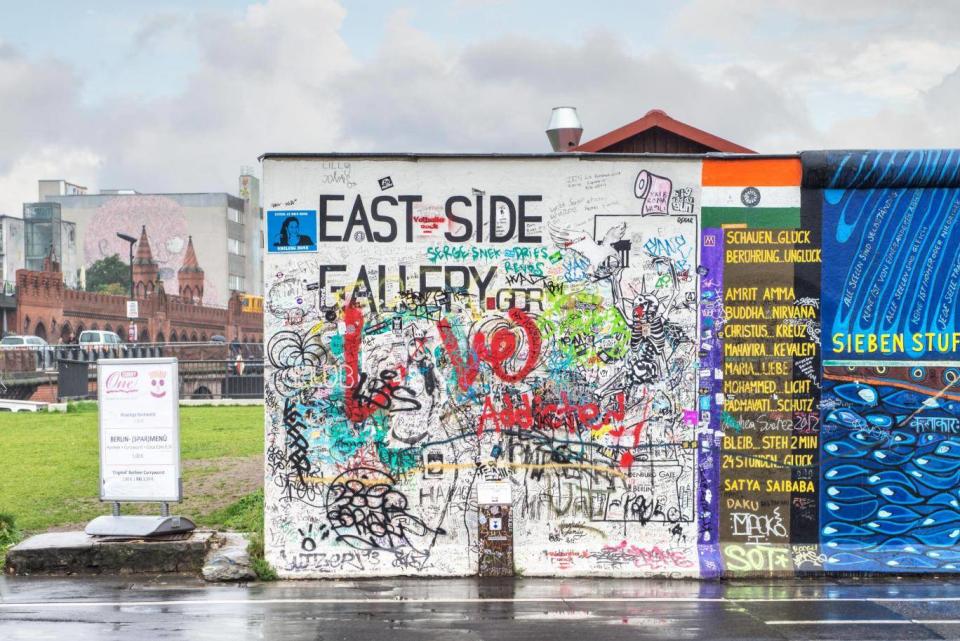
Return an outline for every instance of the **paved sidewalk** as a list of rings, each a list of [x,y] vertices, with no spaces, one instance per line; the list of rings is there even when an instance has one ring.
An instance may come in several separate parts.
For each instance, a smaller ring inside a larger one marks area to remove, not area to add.
[[[549,580],[415,579],[278,583],[213,586],[191,579],[132,580],[116,578],[6,578],[0,578],[0,639],[150,639],[264,639],[288,641],[327,639],[388,639],[392,641],[444,639],[494,639],[602,641],[620,639],[960,639],[960,582],[952,580],[809,580],[708,583],[677,581],[586,579]]]

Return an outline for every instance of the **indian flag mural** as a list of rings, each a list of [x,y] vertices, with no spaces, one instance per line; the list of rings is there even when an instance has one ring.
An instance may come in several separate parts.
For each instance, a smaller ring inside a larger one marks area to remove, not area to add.
[[[766,159],[704,160],[702,167],[702,227],[706,228],[727,225],[742,225],[761,228],[791,228],[800,226],[800,198],[801,164],[799,158]]]

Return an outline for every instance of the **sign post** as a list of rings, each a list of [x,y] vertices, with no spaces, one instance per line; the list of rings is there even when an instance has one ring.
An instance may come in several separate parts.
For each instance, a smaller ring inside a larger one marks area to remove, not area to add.
[[[178,362],[176,358],[137,358],[133,359],[101,359],[98,363],[98,386],[100,454],[100,501],[113,503],[112,515],[97,517],[85,527],[86,534],[104,536],[146,536],[190,531],[196,526],[189,519],[169,515],[169,503],[182,501],[179,438]],[[161,516],[120,516],[120,502],[161,502]]]

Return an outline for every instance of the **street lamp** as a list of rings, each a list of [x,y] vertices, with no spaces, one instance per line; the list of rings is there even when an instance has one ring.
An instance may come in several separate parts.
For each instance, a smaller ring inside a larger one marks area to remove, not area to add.
[[[134,254],[133,249],[134,245],[137,241],[137,239],[131,236],[117,232],[117,237],[129,243],[129,253],[130,275],[130,299],[135,301],[133,275],[133,258]]]

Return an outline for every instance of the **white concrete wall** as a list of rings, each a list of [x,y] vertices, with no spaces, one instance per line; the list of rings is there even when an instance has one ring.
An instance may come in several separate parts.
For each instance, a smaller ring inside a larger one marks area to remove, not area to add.
[[[198,260],[205,273],[204,303],[225,305],[229,297],[227,286],[228,265],[227,234],[227,194],[206,194],[137,194],[69,196],[47,197],[48,201],[60,202],[63,219],[76,224],[79,261],[87,268],[97,260],[115,253],[126,263],[128,259],[128,244],[115,236],[118,231],[138,238],[142,224],[146,226],[154,259],[158,262],[166,291],[172,295],[178,292],[177,272],[184,259],[188,238],[192,234]]]
[[[3,245],[0,249],[2,253],[3,269],[3,279],[12,282],[16,281],[16,270],[24,268],[25,263],[24,248],[24,228],[22,219],[5,216],[0,218],[0,222],[3,226]]]
[[[266,254],[264,292],[268,369],[266,375],[266,542],[268,559],[283,576],[464,575],[478,572],[478,505],[493,489],[510,496],[515,569],[527,575],[698,575],[695,475],[696,386],[700,160],[539,158],[535,159],[266,159],[263,164],[265,217],[273,210],[318,210],[319,227],[299,230],[318,242],[318,251]],[[489,212],[491,196],[504,196],[495,223],[474,224],[469,242],[454,242],[466,229],[444,209],[452,196],[462,196],[450,213],[473,219],[479,200]],[[515,206],[527,195],[525,228],[509,228],[506,201]],[[408,215],[401,197],[417,197]],[[619,252],[610,245],[625,239],[630,249]],[[325,218],[321,196],[341,197],[327,202]],[[491,243],[491,233],[508,239]]]

